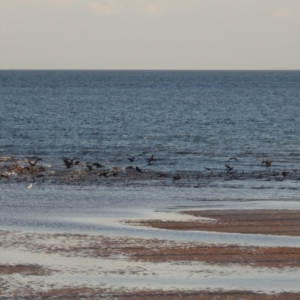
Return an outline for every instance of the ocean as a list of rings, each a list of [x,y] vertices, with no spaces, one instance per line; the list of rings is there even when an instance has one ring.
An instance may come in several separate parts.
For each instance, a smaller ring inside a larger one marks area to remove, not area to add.
[[[2,70],[0,74],[0,169],[1,173],[0,186],[0,225],[4,228],[39,228],[60,230],[113,231],[113,226],[75,222],[78,218],[133,217],[153,211],[179,210],[187,207],[191,209],[222,208],[280,208],[298,207],[299,203],[300,165],[300,132],[299,128],[300,108],[299,93],[300,89],[300,72],[296,71],[46,71],[34,71]],[[29,160],[42,159],[29,171]],[[66,168],[63,159],[73,162],[70,168]],[[16,168],[16,164],[22,169],[28,167],[20,175]],[[104,167],[98,168],[93,163],[99,163]]]

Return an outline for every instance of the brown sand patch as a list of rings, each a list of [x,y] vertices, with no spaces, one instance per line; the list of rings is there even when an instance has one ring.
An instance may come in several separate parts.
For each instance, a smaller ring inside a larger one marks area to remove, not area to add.
[[[0,264],[0,274],[8,275],[15,274],[20,274],[25,276],[30,275],[45,275],[50,274],[51,271],[41,266],[34,264],[22,264],[12,265],[4,264],[6,265]]]
[[[174,230],[195,230],[221,232],[233,233],[254,234],[282,235],[291,236],[300,236],[300,210],[209,210],[205,211],[184,211],[183,213],[198,217],[214,218],[214,222],[209,222],[201,220],[181,221],[146,220],[142,220],[138,222],[127,222],[133,224],[137,224],[156,228]]]
[[[249,265],[253,266],[279,268],[288,267],[300,267],[300,248],[280,247],[241,247],[234,245],[208,245],[182,244],[184,245],[159,248],[146,247],[144,248],[120,248],[121,251],[133,260],[143,261],[156,263],[159,262],[175,262],[184,261],[188,262],[193,261],[204,262],[210,264],[226,265],[231,264]]]
[[[13,231],[9,232],[0,232],[2,247],[7,248],[18,248],[24,251],[54,254],[65,256],[96,257],[106,257],[118,259],[127,259],[138,261],[154,263],[167,262],[192,262],[196,261],[221,265],[235,264],[278,268],[285,267],[300,267],[300,252],[298,248],[280,247],[269,248],[257,247],[240,247],[236,245],[205,245],[200,243],[172,242],[162,240],[121,237],[110,237],[69,234],[31,233]],[[196,290],[173,290],[167,291],[161,290],[117,289],[108,289],[100,285],[96,288],[84,286],[64,285],[63,281],[60,288],[55,285],[46,285],[42,281],[31,284],[22,285],[22,281],[14,280],[15,288],[8,280],[10,274],[33,275],[47,275],[46,270],[38,265],[21,265],[0,265],[0,287],[0,296],[6,297],[7,293],[14,299],[97,299],[101,298],[112,299],[173,299],[177,300],[186,299],[213,299],[236,300],[245,299],[249,300],[260,299],[272,300],[277,299],[299,299],[299,294],[288,293],[272,294],[255,293],[250,291]],[[123,275],[131,271],[121,269],[116,271]],[[85,270],[81,275],[87,274],[89,270]],[[137,268],[136,275],[140,274]]]
[[[0,230],[0,236],[4,245],[8,248],[13,247],[17,247],[32,252],[36,252],[50,254],[58,254],[63,256],[82,257],[98,257],[114,259],[128,259],[134,261],[139,261],[155,263],[168,262],[190,262],[194,261],[222,265],[235,264],[277,268],[290,267],[300,267],[300,248],[294,247],[264,247],[244,246],[220,244],[210,244],[183,242],[173,242],[164,240],[122,237],[116,237],[94,236],[74,234],[27,233],[13,232],[9,235],[5,234],[2,236]]]

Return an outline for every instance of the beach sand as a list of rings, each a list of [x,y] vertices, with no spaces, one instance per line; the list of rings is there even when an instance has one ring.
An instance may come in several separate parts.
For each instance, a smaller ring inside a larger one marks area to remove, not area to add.
[[[117,299],[185,299],[300,299],[300,291],[285,290],[284,281],[281,288],[276,287],[276,283],[265,290],[259,285],[254,287],[256,272],[271,276],[287,273],[298,274],[300,265],[300,247],[275,246],[265,247],[247,245],[173,241],[142,238],[105,236],[65,233],[50,233],[3,230],[0,234],[0,300],[8,297],[26,299],[84,299],[97,298]],[[225,210],[208,210],[206,211],[186,211],[181,214],[193,216],[190,220],[136,220],[126,221],[126,224],[159,228],[163,230],[197,230],[236,233],[299,236],[300,230],[300,211],[290,210]],[[237,287],[231,284],[235,278],[244,277],[249,279],[249,288]],[[211,280],[209,286],[204,286],[207,278]],[[191,283],[185,285],[183,281],[192,279]],[[217,285],[220,278],[224,285]]]
[[[300,236],[300,210],[207,210],[205,211],[184,211],[181,213],[193,216],[200,217],[199,220],[184,222],[186,221],[172,221],[148,220],[140,221],[140,225],[172,230],[196,230],[233,233],[254,234],[280,235],[293,236]]]

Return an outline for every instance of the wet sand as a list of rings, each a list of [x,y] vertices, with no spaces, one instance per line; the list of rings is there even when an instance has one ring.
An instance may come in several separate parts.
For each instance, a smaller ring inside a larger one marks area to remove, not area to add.
[[[232,233],[253,234],[281,235],[290,236],[300,236],[300,210],[207,210],[205,211],[183,211],[182,214],[187,214],[192,216],[199,217],[199,220],[187,221],[175,221],[153,220],[144,220],[138,221],[140,225],[148,226],[156,228],[172,230],[195,230]]]
[[[132,299],[158,299],[162,297],[170,299],[299,299],[300,291],[285,290],[284,281],[280,290],[273,285],[266,291],[255,286],[256,276],[282,276],[287,273],[286,281],[291,276],[292,280],[297,280],[300,266],[300,247],[262,247],[233,244],[221,244],[194,242],[183,242],[155,239],[104,236],[63,233],[50,233],[15,231],[0,231],[0,299],[5,297],[39,299],[56,298],[81,299],[85,298]],[[188,222],[184,217],[182,221],[167,220],[142,220],[126,222],[136,226],[150,226],[167,230],[199,230],[244,233],[283,235],[299,236],[298,219],[300,211],[286,210],[229,211],[211,210],[209,211],[188,211],[183,213],[194,217]],[[249,288],[236,288],[230,284],[240,276],[249,280]],[[192,279],[190,286],[183,283],[188,278]],[[220,278],[224,286],[217,287]],[[205,287],[207,278],[213,280]],[[165,283],[161,278],[169,278]],[[216,282],[215,287],[211,282]]]
[[[153,291],[139,290],[129,292],[125,290],[92,289],[90,288],[63,288],[59,289],[54,289],[47,291],[38,292],[30,291],[30,289],[24,290],[21,294],[22,299],[71,299],[69,300],[78,299],[130,299],[134,300],[153,299],[167,299],[182,300],[186,299],[195,300],[242,300],[299,300],[299,294],[291,293],[284,293],[269,295],[271,294],[258,293],[254,293],[250,291],[232,291],[228,292],[219,290],[220,291],[180,291],[182,290],[174,291],[152,290]],[[14,298],[19,296],[13,295]]]
[[[0,264],[0,274],[2,275],[6,275],[19,274],[24,276],[39,275],[46,275],[51,273],[51,271],[44,268],[38,265],[25,265],[18,264],[14,265],[4,264]]]

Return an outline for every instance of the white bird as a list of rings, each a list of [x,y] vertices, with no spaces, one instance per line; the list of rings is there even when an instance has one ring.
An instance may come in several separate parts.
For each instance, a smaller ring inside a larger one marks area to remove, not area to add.
[[[32,183],[30,184],[29,184],[27,188],[30,189],[34,186],[33,185]]]

